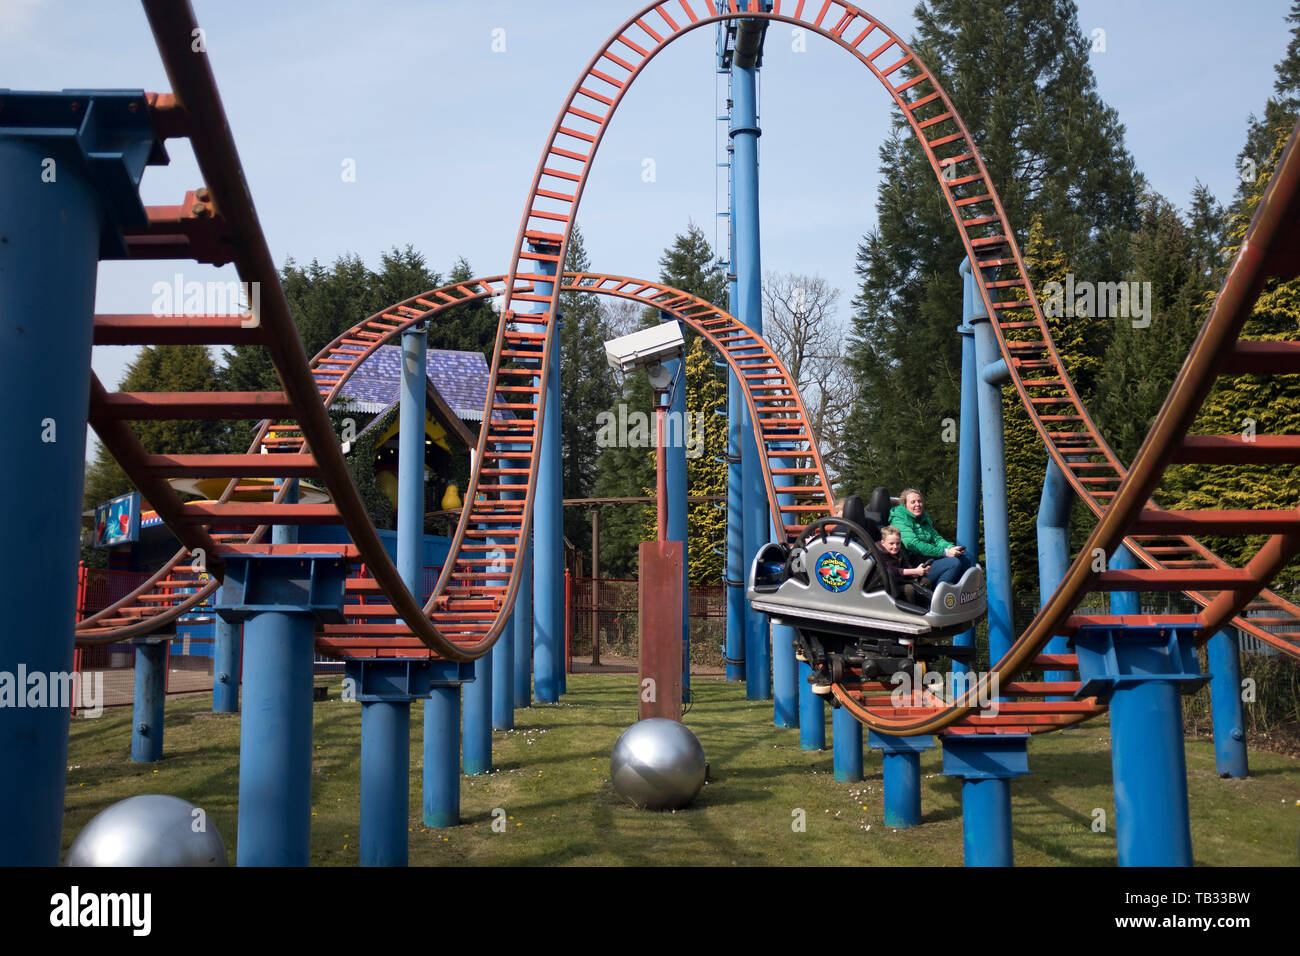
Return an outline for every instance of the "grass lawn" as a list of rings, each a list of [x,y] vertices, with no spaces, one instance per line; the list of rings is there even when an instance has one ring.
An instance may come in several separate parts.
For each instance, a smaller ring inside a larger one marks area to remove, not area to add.
[[[420,821],[422,706],[412,706],[411,863],[490,865],[961,865],[962,855],[960,781],[942,776],[937,748],[922,756],[923,823],[906,831],[884,826],[879,753],[868,752],[862,783],[835,782],[830,751],[801,752],[797,731],[773,728],[771,703],[745,701],[743,685],[695,678],[695,703],[684,721],[697,733],[711,762],[711,781],[690,809],[668,814],[638,811],[622,803],[610,784],[609,755],[617,736],[637,718],[634,675],[571,675],[563,702],[516,711],[516,730],[494,733],[494,773],[462,780],[462,826],[449,830],[426,830]],[[63,849],[93,815],[115,801],[140,793],[171,793],[203,807],[224,838],[233,864],[236,839],[239,717],[212,714],[210,694],[168,700],[163,760],[154,765],[130,763],[130,708],[112,709],[97,719],[73,719]],[[1030,741],[1030,775],[1012,783],[1016,863],[1022,865],[1114,865],[1115,847],[1107,723],[1098,721]],[[1300,760],[1252,751],[1250,779],[1221,781],[1215,774],[1212,744],[1190,738],[1186,743],[1195,860],[1202,865],[1295,865],[1300,818]],[[312,864],[356,865],[358,859],[360,705],[339,700],[339,680],[334,680],[328,701],[315,704]],[[507,832],[492,830],[493,809],[505,810]],[[1106,812],[1107,832],[1092,831],[1095,807]],[[799,809],[807,822],[803,833],[794,829]]]

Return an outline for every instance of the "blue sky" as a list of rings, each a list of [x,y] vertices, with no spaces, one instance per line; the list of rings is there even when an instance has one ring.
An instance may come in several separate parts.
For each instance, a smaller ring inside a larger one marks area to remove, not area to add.
[[[411,243],[441,272],[463,254],[480,275],[505,271],[539,151],[566,93],[598,46],[638,6],[631,1],[403,0],[292,2],[288,0],[193,0],[251,188],[276,261],[329,261],[350,250],[375,265],[381,250]],[[1244,3],[1155,0],[1078,0],[1081,28],[1106,30],[1106,51],[1091,56],[1100,92],[1126,125],[1126,144],[1153,187],[1183,207],[1198,177],[1224,202],[1236,187],[1235,161],[1250,112],[1262,110],[1287,40],[1287,0],[1250,0]],[[788,25],[770,31],[762,83],[762,258],[766,271],[819,273],[842,291],[840,306],[846,313],[853,291],[857,241],[874,226],[879,147],[889,128],[888,96],[860,65],[822,39],[809,36],[806,52],[794,52]],[[595,269],[654,278],[661,250],[692,219],[714,237],[718,150],[714,31],[706,28],[687,35],[659,55],[627,95],[601,148],[578,216]],[[0,0],[0,85],[15,89],[106,88],[168,89],[143,11],[131,2],[91,3],[75,0]],[[191,264],[104,263],[99,270],[98,311],[149,311],[152,284],[182,269],[186,280],[235,277]],[[170,167],[148,170],[141,190],[148,203],[175,203],[200,181],[187,142],[172,141]],[[878,0],[865,8],[907,39],[913,31],[913,0]],[[110,389],[117,383],[133,349],[96,348],[94,366]],[[343,182],[343,161],[355,160],[356,182]],[[655,182],[642,181],[645,159],[655,160]],[[504,30],[505,52],[493,52],[493,30]]]

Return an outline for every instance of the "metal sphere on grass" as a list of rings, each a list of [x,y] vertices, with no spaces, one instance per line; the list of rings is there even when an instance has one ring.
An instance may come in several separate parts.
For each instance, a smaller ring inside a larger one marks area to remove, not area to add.
[[[641,809],[672,810],[681,808],[692,802],[705,782],[707,766],[704,750],[695,736],[683,723],[665,718],[649,718],[636,722],[619,737],[611,756],[611,773],[615,791]]]
[[[186,801],[170,795],[150,794],[131,797],[113,804],[95,816],[79,833],[68,851],[66,866],[74,867],[129,866],[187,867],[226,866],[227,858],[224,843],[215,827],[202,811]]]

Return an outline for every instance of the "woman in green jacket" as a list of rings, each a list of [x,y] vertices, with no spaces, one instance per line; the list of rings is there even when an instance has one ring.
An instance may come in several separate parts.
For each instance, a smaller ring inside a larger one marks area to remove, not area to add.
[[[915,560],[932,562],[926,576],[936,585],[942,582],[955,584],[974,563],[966,553],[965,547],[946,540],[936,531],[929,515],[925,512],[923,495],[915,489],[906,489],[900,496],[900,504],[893,507],[889,514],[890,523],[899,529],[903,546]]]

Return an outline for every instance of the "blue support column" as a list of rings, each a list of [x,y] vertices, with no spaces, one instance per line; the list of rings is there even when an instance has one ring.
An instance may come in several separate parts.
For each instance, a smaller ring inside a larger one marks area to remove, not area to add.
[[[463,770],[466,775],[477,775],[491,772],[492,766],[492,733],[493,651],[474,661],[474,680],[465,686],[464,693],[463,744]]]
[[[990,664],[996,664],[1009,649],[1015,637],[1012,607],[1011,567],[1002,408],[1002,391],[996,371],[1001,356],[995,333],[977,290],[978,277],[970,272],[968,264],[964,262],[966,293],[972,304],[970,320],[974,328],[976,359],[979,370],[977,389],[980,448],[979,454],[983,510],[985,568],[988,593],[988,627]],[[973,550],[973,542],[958,542]]]
[[[213,711],[223,713],[235,713],[239,711],[240,657],[240,628],[218,616],[214,623],[214,672]],[[220,590],[218,590],[217,604],[221,603]]]
[[[762,332],[761,260],[760,251],[758,142],[760,134],[757,112],[757,62],[747,66],[732,62],[732,121],[730,130],[734,197],[733,219],[736,249],[733,264],[737,277],[734,315],[757,334]],[[743,540],[742,568],[745,576],[759,549],[769,541],[770,518],[755,427],[746,407],[742,406],[741,429]],[[767,616],[747,610],[745,643],[747,699],[764,700],[772,697],[771,650]]]
[[[406,866],[408,861],[408,835],[410,752],[410,698],[378,701],[362,698],[361,736],[360,827],[359,861],[362,866]]]
[[[1037,520],[1037,527],[1040,609],[1045,605],[1062,581],[1070,563],[1070,531],[1069,522],[1073,493],[1064,474],[1054,460],[1048,458]],[[1056,634],[1048,643],[1045,650],[1047,654],[1060,655],[1069,653],[1068,637]],[[1061,682],[1075,680],[1075,674],[1070,671],[1046,671],[1044,677],[1047,682]],[[1070,698],[1061,696],[1049,696],[1047,700],[1062,701]]]
[[[360,858],[363,866],[406,866],[408,859],[409,780],[410,768],[410,698],[388,685],[377,691],[365,686],[372,675],[362,663],[348,665],[349,676],[361,682],[361,782]],[[423,567],[427,328],[420,322],[402,332],[399,437],[396,568],[418,603],[424,598]],[[458,733],[459,727],[437,729],[437,734]],[[405,661],[373,665],[406,668]]]
[[[234,622],[244,622],[246,664],[240,739],[238,846],[237,857],[240,866],[305,866],[309,861],[312,739],[312,676],[315,630],[319,623],[341,623],[346,562],[336,555],[252,556],[229,555],[219,614]]]
[[[513,611],[492,652],[492,728],[499,730],[512,730],[514,726],[514,694],[515,668],[514,645],[515,615]]]
[[[163,755],[167,653],[167,641],[155,638],[135,641],[134,686],[131,758],[133,762],[153,762],[161,759]]]
[[[1216,761],[1216,770],[1220,777],[1248,777],[1248,765],[1241,686],[1238,639],[1236,629],[1224,628],[1211,637],[1207,645]]]
[[[426,827],[441,828],[458,826],[460,819],[460,735],[457,731],[461,722],[461,688],[457,685],[434,687],[425,702],[425,736],[423,778],[423,821]],[[451,733],[445,732],[448,727],[453,728]]]
[[[1027,756],[1028,734],[983,734],[961,735],[952,734],[943,737],[943,773],[948,776],[959,776],[963,779],[962,794],[965,865],[973,867],[1008,867],[1013,865],[1013,838],[1010,801],[1010,780],[1028,773]]]
[[[690,604],[688,514],[688,483],[686,449],[687,435],[687,393],[685,362],[676,358],[662,363],[672,377],[672,386],[667,427],[669,440],[665,456],[665,465],[668,500],[668,541],[681,541],[683,550],[682,580],[682,702],[690,701]],[[671,314],[660,312],[661,321],[673,321]]]
[[[863,779],[863,742],[862,725],[843,707],[834,707],[832,712],[833,763],[834,779],[838,782],[856,782]]]
[[[1109,705],[1118,863],[1122,866],[1189,866],[1193,865],[1180,693],[1191,692],[1208,678],[1199,672],[1195,643],[1196,625],[1160,625],[1156,626],[1084,627],[1074,636],[1082,685],[1078,697],[1095,696]]]
[[[534,596],[533,567],[533,533],[529,528],[525,533],[521,549],[521,580],[513,614],[514,660],[514,708],[525,708],[531,706],[532,694],[532,669],[534,654],[533,600]]]
[[[737,377],[732,370],[728,372],[727,486],[726,591],[726,680],[733,682],[746,680],[746,617],[749,610],[745,595],[745,583],[748,570],[744,564],[742,487],[740,439],[743,402]]]
[[[910,737],[889,736],[870,730],[868,734],[868,747],[882,750],[882,767],[884,787],[884,821],[887,826],[901,829],[916,825],[921,821],[920,753],[934,747],[933,737],[927,735]]]
[[[8,240],[0,243],[0,379],[6,386],[6,450],[0,457],[0,490],[6,534],[23,559],[9,561],[0,580],[0,603],[6,610],[5,626],[0,632],[0,672],[51,677],[73,672],[76,571],[80,535],[97,259],[124,256],[120,228],[142,226],[148,221],[136,191],[146,163],[166,161],[162,145],[155,141],[143,93],[71,91],[44,94],[6,91],[0,121],[0,234]],[[0,721],[0,865],[58,865],[61,845],[70,706],[6,708]],[[38,493],[41,507],[27,506]]]
[[[781,728],[803,727],[805,718],[813,724],[808,730],[809,736],[801,736],[805,749],[824,749],[824,707],[823,698],[813,693],[807,679],[811,672],[809,664],[797,662],[795,655],[796,630],[792,627],[774,622],[769,624],[771,635],[771,665],[774,708],[774,726]],[[777,466],[783,468],[794,467],[798,459],[777,459]],[[778,505],[794,504],[792,495],[779,495]],[[784,532],[773,525],[772,540],[785,540]],[[810,742],[820,740],[815,746],[810,746]]]
[[[959,422],[959,457],[957,539],[973,551],[972,558],[978,560],[980,527],[980,458],[978,396],[979,369],[972,320],[977,307],[968,278],[970,260],[964,260],[959,271],[964,278],[963,313],[962,324],[958,327],[962,346],[962,365]],[[956,635],[953,640],[954,646],[969,647],[974,645],[975,631],[973,627]],[[953,661],[953,673],[964,674],[970,670],[969,664]]]
[[[1136,615],[1141,613],[1140,606],[1140,593],[1135,591],[1115,590],[1110,592],[1110,610],[1113,615]],[[1111,556],[1107,566],[1114,570],[1130,570],[1139,568],[1140,564],[1134,554],[1125,545],[1120,545]]]
[[[534,643],[533,656],[534,694],[538,702],[553,703],[558,701],[564,685],[564,631],[565,621],[564,576],[565,561],[563,535],[560,385],[561,359],[561,320],[557,311],[545,389],[545,406],[540,443],[540,459],[534,513]],[[548,295],[554,285],[534,279],[536,295]],[[533,271],[554,274],[555,263],[536,262]],[[538,247],[539,251],[558,252],[558,247]]]
[[[824,750],[826,745],[825,726],[825,698],[813,692],[808,679],[812,674],[811,666],[806,662],[795,662],[797,666],[796,677],[797,681],[798,719],[801,750],[814,751]],[[774,626],[773,631],[775,641],[778,627]],[[776,650],[774,646],[774,663],[776,658]]]

